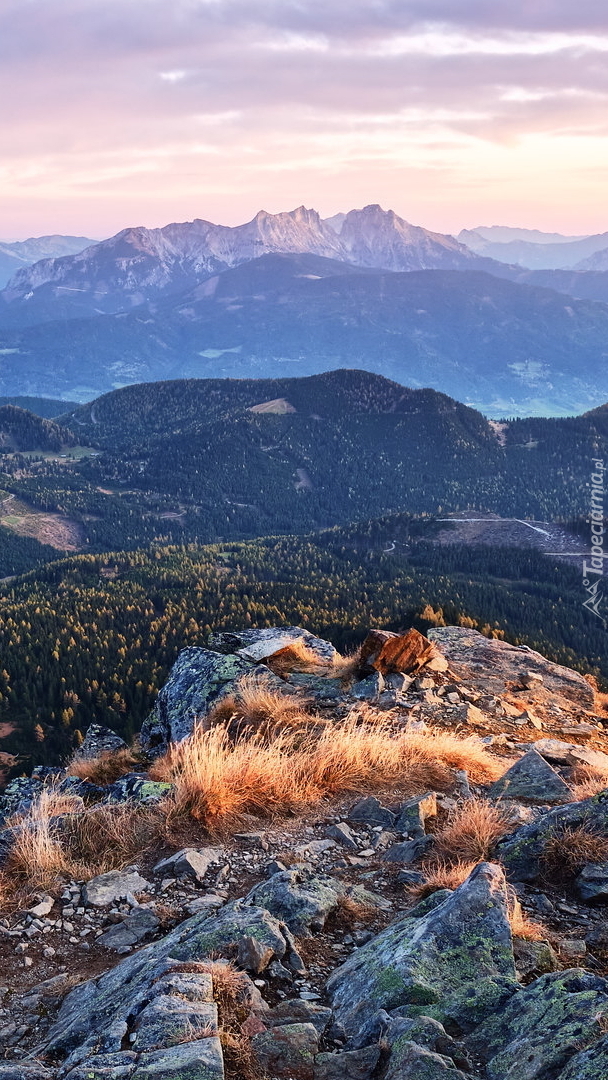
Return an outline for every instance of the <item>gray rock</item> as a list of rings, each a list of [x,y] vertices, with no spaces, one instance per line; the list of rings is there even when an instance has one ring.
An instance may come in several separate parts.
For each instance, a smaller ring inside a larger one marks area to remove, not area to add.
[[[132,867],[122,871],[111,871],[93,878],[84,886],[83,893],[84,903],[96,907],[105,907],[129,893],[135,894],[145,892],[151,888],[150,883],[140,875],[138,870]]]
[[[330,1008],[297,998],[283,1001],[274,1007],[264,1018],[264,1022],[268,1027],[272,1027],[295,1023],[312,1023],[320,1035],[324,1033],[332,1019],[332,1012]]]
[[[67,1080],[91,1080],[91,1076],[96,1080],[130,1080],[137,1060],[137,1055],[131,1051],[124,1051],[111,1054],[96,1054],[88,1058],[86,1062],[71,1069],[68,1073],[63,1073]]]
[[[577,1054],[569,1061],[564,1070],[560,1073],[559,1080],[604,1080],[608,1075],[608,1035],[606,1035],[587,1049]]]
[[[608,982],[579,968],[543,975],[526,988],[520,990],[505,1004],[481,1024],[467,1040],[467,1045],[485,1062],[489,1080],[543,1080],[547,1077],[561,1077],[561,1071],[574,1052],[585,1049],[602,1035],[602,1024],[608,1015]]]
[[[334,839],[344,847],[351,851],[357,851],[360,847],[351,830],[346,822],[341,822],[327,827],[326,832],[328,837]]]
[[[540,654],[525,646],[514,646],[498,639],[488,639],[477,631],[463,627],[449,626],[428,629],[427,637],[438,646],[449,661],[450,667],[465,681],[470,681],[479,689],[496,696],[502,695],[513,681],[519,682],[524,673],[540,675],[546,689],[557,703],[566,707],[572,703],[587,711],[594,711],[594,691],[583,676],[572,670],[550,662]]]
[[[489,797],[495,799],[504,797],[529,803],[546,804],[563,804],[572,801],[572,790],[552,767],[535,749],[531,749],[510,767],[505,774],[489,788]]]
[[[267,658],[297,640],[301,640],[324,661],[332,661],[337,652],[331,643],[315,636],[301,627],[293,626],[285,626],[259,629],[247,629],[238,631],[214,633],[210,636],[209,641],[211,648],[221,653],[230,654],[237,653],[246,659],[256,663]]]
[[[436,1019],[456,1022],[464,1031],[471,1028],[504,1002],[517,988],[508,914],[507,891],[502,869],[495,865],[482,862],[453,894],[436,893],[355,952],[328,980],[327,989],[337,1020],[352,1035],[379,1009],[391,1010],[403,1006],[419,1013],[420,1007],[431,1008]]]
[[[160,921],[154,913],[145,907],[140,907],[135,909],[121,922],[113,925],[96,939],[96,944],[113,949],[118,949],[137,944],[147,936],[159,928]]]
[[[122,738],[109,728],[93,722],[88,728],[83,743],[74,755],[74,759],[82,759],[95,758],[105,754],[111,754],[127,748],[127,744]]]
[[[394,845],[386,850],[382,856],[383,861],[408,865],[413,862],[424,853],[426,848],[431,841],[431,838],[423,837],[425,838],[410,840]]]
[[[299,935],[310,935],[312,931],[322,929],[329,914],[337,907],[340,896],[345,892],[345,887],[335,879],[315,875],[311,869],[302,868],[286,870],[275,874],[270,878],[254,887],[246,897],[245,903],[251,903],[264,908],[287,925],[292,933]]]
[[[224,1080],[223,1056],[219,1037],[215,1036],[192,1042],[186,1042],[169,1048],[141,1054],[130,1080]]]
[[[522,978],[531,976],[535,977],[559,969],[558,957],[549,943],[544,941],[531,941],[514,937],[513,945],[516,968],[518,973]]]
[[[384,690],[385,684],[383,675],[378,672],[374,673],[363,679],[353,684],[349,692],[350,696],[357,700],[372,701],[370,702],[378,701]]]
[[[217,915],[200,914],[188,919],[163,938],[134,952],[98,978],[79,985],[65,997],[56,1021],[39,1050],[51,1056],[59,1056],[76,1050],[84,1055],[98,1052],[98,1043],[116,1027],[117,1033],[114,1044],[106,1044],[104,1052],[119,1052],[124,1036],[126,1018],[136,1015],[150,999],[150,986],[159,986],[159,980],[166,975],[179,975],[184,965],[189,973],[193,962],[212,957],[233,955],[242,937],[251,936],[271,948],[278,959],[291,963],[292,951],[289,932],[266,911],[234,902],[226,905]],[[251,986],[252,1006],[260,1013],[266,1009],[255,987]]]
[[[4,824],[7,818],[17,813],[22,813],[29,809],[36,798],[40,795],[44,788],[42,780],[32,777],[17,777],[10,781],[6,786],[0,799],[0,825]]]
[[[254,1036],[252,1040],[252,1047],[257,1060],[262,1068],[281,1080],[314,1080],[314,1060],[318,1050],[319,1035],[314,1025],[307,1023],[293,1023],[279,1026]]]
[[[542,872],[542,854],[548,838],[564,828],[588,827],[600,835],[608,837],[608,792],[603,792],[588,799],[555,808],[542,815],[538,820],[522,827],[499,844],[497,850],[510,878],[519,881],[535,881]]]
[[[376,1045],[353,1051],[349,1051],[339,1054],[321,1053],[316,1056],[314,1067],[314,1080],[370,1080],[380,1059],[380,1047]]]
[[[576,879],[575,885],[578,893],[582,900],[588,901],[608,902],[608,862],[600,864],[590,864],[584,867]]]
[[[420,836],[425,832],[426,819],[437,816],[437,800],[435,791],[427,793],[407,800],[401,807],[394,827],[399,832],[409,835]]]
[[[0,1080],[51,1080],[52,1073],[40,1063],[35,1063],[29,1062],[27,1063],[0,1064]]]
[[[381,805],[377,798],[371,796],[357,802],[349,811],[348,816],[348,820],[356,823],[361,823],[375,825],[381,825],[391,827],[394,825],[396,818],[395,814]]]
[[[275,956],[275,951],[271,944],[265,943],[258,940],[254,937],[250,935],[243,937],[239,940],[237,954],[237,964],[243,969],[255,974],[259,974],[266,969]]]
[[[166,976],[152,987],[153,997],[138,1014],[134,1024],[135,1039],[131,1047],[138,1052],[170,1047],[185,1041],[195,1041],[206,1030],[208,1034],[218,1035],[218,1020],[217,1007],[214,1001],[212,979],[210,975],[187,976]]]
[[[230,692],[236,680],[254,671],[253,663],[241,657],[223,654],[191,646],[181,652],[172,668],[167,681],[160,691],[151,714],[143,723],[140,737],[141,747],[152,757],[163,755],[170,743],[181,741],[190,735],[197,720],[205,716],[215,701]]]
[[[185,848],[157,863],[154,868],[154,872],[166,876],[173,875],[177,877],[185,876],[192,877],[198,880],[202,880],[210,867],[219,864],[223,857],[223,851],[218,848],[207,847],[201,849]]]

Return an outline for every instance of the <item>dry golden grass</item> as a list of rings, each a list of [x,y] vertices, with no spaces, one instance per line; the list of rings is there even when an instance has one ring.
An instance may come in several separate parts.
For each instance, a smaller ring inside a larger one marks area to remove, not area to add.
[[[119,869],[139,858],[166,838],[166,818],[156,809],[129,805],[110,806],[106,805],[83,810],[81,800],[73,796],[61,795],[49,788],[39,796],[25,814],[13,816],[7,824],[16,830],[14,843],[7,860],[7,880],[10,892],[24,888],[49,887],[61,874],[84,880],[112,869]],[[62,814],[61,824],[56,819]]]
[[[435,850],[438,856],[451,864],[470,861],[479,862],[489,857],[496,842],[514,828],[499,808],[492,803],[482,799],[470,799],[463,803],[451,814],[445,827],[435,835]]]
[[[477,861],[458,861],[454,863],[436,859],[425,862],[420,868],[425,877],[423,882],[406,887],[405,893],[416,903],[440,889],[449,889],[453,890],[459,887],[468,877],[477,864]]]
[[[25,880],[33,887],[45,887],[60,874],[71,874],[73,866],[61,842],[59,828],[56,819],[59,815],[74,813],[82,809],[82,801],[74,796],[62,795],[52,789],[42,791],[26,812],[8,819],[7,826],[15,829],[13,844],[7,860],[7,871],[15,876],[19,885]]]
[[[413,792],[433,787],[449,787],[451,783],[450,767],[466,768],[475,779],[495,779],[504,769],[475,738],[460,739],[446,732],[409,732],[396,727],[389,716],[363,722],[356,712],[341,722],[321,727],[308,732],[283,730],[270,740],[262,732],[233,742],[228,726],[219,724],[207,730],[200,723],[189,738],[174,746],[152,767],[151,778],[174,783],[173,813],[188,814],[212,827],[246,813],[269,814],[299,811],[328,795],[349,791],[369,791],[394,782]]]
[[[332,679],[340,679],[346,682],[351,679],[357,674],[361,661],[361,646],[349,653],[344,655],[337,652],[331,660],[325,660],[317,655],[303,640],[298,639],[265,660],[266,665],[272,672],[282,677],[292,673],[308,673]]]
[[[512,935],[519,938],[529,941],[538,941],[546,939],[546,930],[542,925],[532,920],[524,913],[518,900],[516,898],[509,912],[509,919]]]
[[[197,964],[197,970],[207,972],[212,976],[214,999],[218,1007],[219,1035],[222,1046],[227,1080],[263,1080],[263,1074],[256,1063],[248,1036],[243,1031],[243,1027],[250,1014],[248,980],[246,974],[236,970],[230,961],[204,961]]]
[[[130,749],[126,748],[113,753],[105,753],[93,758],[72,758],[67,767],[69,774],[102,786],[113,783],[122,776],[126,775],[139,767],[139,762]]]
[[[250,738],[254,735],[261,735],[268,739],[285,729],[304,730],[314,724],[318,727],[322,722],[306,712],[307,701],[301,696],[280,693],[270,687],[263,676],[253,676],[240,681],[238,694],[225,696],[212,708],[203,721],[203,728],[225,726],[233,739]]]
[[[608,838],[602,836],[585,826],[565,827],[553,833],[546,841],[541,858],[542,867],[547,877],[559,880],[563,880],[579,873],[585,865],[608,861]]]
[[[590,766],[578,765],[572,771],[568,781],[572,789],[574,801],[581,801],[600,793],[608,788],[608,773]]]

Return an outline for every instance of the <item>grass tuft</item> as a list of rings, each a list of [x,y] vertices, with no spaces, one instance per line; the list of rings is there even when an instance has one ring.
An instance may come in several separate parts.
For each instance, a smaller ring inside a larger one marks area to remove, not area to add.
[[[422,882],[406,887],[405,893],[416,903],[437,891],[443,889],[456,889],[467,879],[477,864],[477,861],[459,861],[451,863],[441,859],[434,859],[423,863],[420,870],[426,879]]]
[[[299,811],[325,797],[342,792],[376,790],[389,783],[398,783],[413,794],[434,787],[445,790],[452,785],[451,767],[466,768],[475,779],[496,779],[504,767],[489,755],[477,738],[460,739],[445,732],[410,732],[394,725],[390,717],[366,714],[364,721],[356,710],[341,722],[315,727],[315,718],[308,718],[309,729],[283,730],[270,739],[267,728],[233,741],[230,724],[218,724],[205,731],[205,724],[198,724],[189,738],[174,746],[152,767],[151,776],[158,780],[167,780],[175,786],[171,804],[176,815],[189,815],[211,827],[249,813],[265,815]]]
[[[498,840],[514,828],[500,808],[494,804],[482,799],[471,799],[464,802],[451,814],[445,827],[435,835],[435,852],[448,863],[452,865],[469,861],[479,862],[488,858]]]
[[[577,874],[588,864],[602,863],[608,860],[608,839],[587,826],[570,827],[566,826],[547,837],[541,857],[542,866],[546,876],[557,881],[564,880]]]
[[[76,756],[68,763],[67,768],[69,775],[76,776],[83,780],[102,786],[113,783],[121,777],[137,769],[141,764],[130,749],[126,748],[115,752],[104,753],[96,757],[84,758]]]

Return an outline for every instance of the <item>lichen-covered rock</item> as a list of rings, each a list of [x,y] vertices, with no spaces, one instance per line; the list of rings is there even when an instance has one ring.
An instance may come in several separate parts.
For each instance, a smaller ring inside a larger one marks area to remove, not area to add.
[[[264,908],[287,925],[293,934],[300,935],[309,934],[313,931],[322,929],[329,914],[337,907],[339,899],[346,889],[341,883],[334,879],[317,875],[310,869],[302,867],[277,873],[251,890],[245,901]]]
[[[113,968],[98,978],[79,985],[65,998],[56,1022],[50,1030],[43,1048],[45,1053],[60,1056],[82,1046],[95,1046],[103,1033],[137,1013],[149,997],[149,986],[183,962],[190,968],[194,962],[211,957],[232,956],[243,936],[252,936],[271,947],[276,957],[291,962],[292,946],[289,931],[267,912],[256,907],[242,905],[238,901],[227,905],[216,915],[198,914],[182,923],[166,936],[128,956]],[[264,1005],[256,989],[252,987],[255,998],[251,1006],[263,1012]],[[106,1052],[121,1050],[120,1037],[116,1046],[108,1046]]]
[[[388,1070],[385,1076],[385,1080],[469,1080],[470,1076],[455,1068],[452,1060],[420,1046],[413,1042],[404,1040],[398,1048],[395,1058],[391,1057]]]
[[[437,816],[437,798],[435,792],[428,792],[422,795],[411,798],[401,806],[398,817],[394,826],[397,831],[413,837],[418,837],[424,835],[426,819]]]
[[[328,980],[327,989],[338,1021],[351,1035],[379,1009],[392,1010],[401,1006],[415,1015],[423,1007],[426,1014],[439,1020],[455,1023],[463,1030],[469,1030],[502,1004],[517,988],[508,911],[506,883],[501,868],[482,862],[453,894],[437,893],[356,951]]]
[[[604,1080],[608,1075],[608,1035],[606,1035],[587,1049],[574,1055],[560,1074],[559,1080]]]
[[[297,998],[285,1000],[276,1005],[263,1019],[267,1027],[281,1026],[285,1024],[302,1023],[311,1023],[317,1029],[319,1036],[323,1034],[333,1018],[331,1008]]]
[[[168,796],[172,789],[172,784],[163,782],[150,780],[146,773],[131,773],[121,777],[106,788],[106,801],[112,803],[136,802],[144,805],[158,803]]]
[[[531,749],[509,768],[490,788],[488,793],[490,798],[507,798],[530,803],[559,805],[572,801],[572,790],[550,764],[535,750]]]
[[[335,647],[329,642],[319,638],[302,628],[295,626],[280,626],[260,629],[249,629],[227,632],[220,632],[210,635],[209,642],[211,648],[225,654],[238,654],[248,660],[256,663],[267,658],[296,641],[301,641],[323,661],[332,661],[336,655]]]
[[[190,735],[197,720],[205,716],[211,706],[219,697],[228,692],[237,679],[256,670],[251,662],[239,656],[222,654],[191,646],[181,652],[172,668],[167,681],[160,691],[151,714],[143,723],[140,736],[140,743],[145,752],[154,757],[159,756],[166,751],[169,743],[181,741]]]
[[[531,941],[514,937],[513,942],[516,969],[520,977],[536,976],[560,969],[558,957],[549,943],[544,941]]]
[[[479,1026],[467,1040],[468,1046],[485,1062],[489,1080],[545,1080],[549,1077],[561,1077],[561,1071],[575,1052],[585,1048],[600,1038],[608,1013],[608,982],[579,968],[543,975],[525,989],[520,989],[510,1000]]]
[[[260,1066],[274,1077],[286,1080],[314,1080],[314,1060],[318,1050],[319,1035],[315,1027],[309,1023],[295,1023],[279,1026],[254,1036],[252,1040],[252,1048]]]
[[[9,1064],[0,1064],[0,1080],[51,1080],[52,1073],[40,1063],[19,1063]]]
[[[357,823],[376,825],[381,825],[391,827],[394,825],[397,815],[387,808],[381,805],[378,799],[373,796],[359,800],[355,805],[351,807],[348,813],[348,820]]]
[[[74,756],[77,759],[95,758],[107,754],[111,754],[127,748],[126,742],[110,728],[93,722],[88,728],[82,744]]]
[[[588,827],[595,833],[608,837],[608,790],[585,800],[554,808],[535,821],[522,827],[508,837],[498,845],[498,854],[510,878],[518,881],[531,882],[537,879],[542,869],[542,855],[548,839],[565,828]]]
[[[592,687],[579,673],[549,661],[545,657],[526,646],[514,646],[498,639],[488,639],[478,632],[464,627],[450,626],[429,629],[427,637],[435,642],[449,661],[450,667],[466,681],[471,680],[477,688],[496,696],[503,694],[515,680],[519,683],[525,674],[541,675],[543,687],[554,697],[561,697],[585,710],[593,710],[595,698]]]
[[[6,786],[0,800],[0,826],[13,814],[22,813],[29,809],[36,798],[40,795],[44,788],[44,784],[42,780],[32,777],[17,777],[10,781]]]

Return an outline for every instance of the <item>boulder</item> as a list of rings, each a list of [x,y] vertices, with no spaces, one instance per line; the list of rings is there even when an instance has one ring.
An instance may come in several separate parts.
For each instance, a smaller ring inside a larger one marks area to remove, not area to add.
[[[429,629],[428,638],[435,643],[447,658],[452,669],[466,682],[470,680],[477,688],[494,696],[502,696],[513,682],[521,683],[522,675],[541,675],[544,688],[555,699],[562,698],[586,711],[593,710],[595,698],[593,689],[583,676],[576,672],[550,661],[527,646],[514,646],[498,639],[489,639],[476,631],[465,627],[449,626]]]
[[[437,816],[437,800],[435,791],[427,793],[407,800],[401,807],[394,827],[397,831],[410,836],[419,836],[425,833],[426,819]]]
[[[257,670],[251,662],[239,656],[222,654],[201,648],[193,647],[181,651],[171,670],[167,681],[160,691],[152,711],[142,726],[140,737],[141,746],[151,757],[161,756],[172,742],[180,742],[191,734],[196,721],[204,717],[216,700],[230,692],[238,679]]]
[[[346,889],[341,882],[331,878],[315,875],[311,869],[302,867],[276,873],[253,888],[245,899],[245,903],[254,904],[265,909],[288,926],[290,931],[297,935],[310,935],[313,931],[322,929],[329,914],[337,907],[339,899]]]
[[[324,662],[331,662],[337,654],[333,644],[317,637],[301,627],[293,626],[280,626],[260,629],[248,629],[236,631],[215,633],[210,636],[209,643],[212,649],[224,654],[237,654],[250,662],[257,663],[268,658],[295,641],[301,641]]]
[[[494,799],[505,798],[531,803],[552,805],[568,803],[572,800],[572,791],[562,778],[552,767],[535,749],[531,749],[510,767],[489,789],[489,797]]]
[[[412,863],[423,854],[426,848],[431,841],[431,838],[423,837],[423,838],[406,841],[392,846],[387,849],[382,856],[383,861],[407,865]]]
[[[585,800],[554,808],[535,821],[523,826],[499,843],[497,850],[511,880],[530,882],[535,881],[542,872],[542,854],[548,838],[564,828],[575,828],[581,826],[586,826],[596,833],[608,837],[608,790]]]
[[[321,1036],[325,1031],[332,1020],[332,1012],[330,1008],[297,998],[283,1001],[278,1004],[265,1016],[264,1021],[267,1027],[272,1027],[296,1023],[311,1023]]]
[[[378,1009],[393,1010],[399,1006],[415,1015],[423,1005],[439,1020],[455,1023],[463,1030],[469,1030],[510,997],[517,987],[509,921],[506,883],[500,866],[481,862],[455,893],[437,892],[355,952],[328,980],[327,991],[338,1020],[349,1034],[354,1034]]]
[[[318,1050],[319,1036],[315,1027],[308,1023],[296,1023],[280,1026],[254,1036],[251,1043],[255,1057],[263,1070],[279,1080],[314,1080],[314,1059]]]
[[[135,894],[145,892],[153,886],[141,876],[135,866],[122,871],[111,871],[93,878],[83,888],[84,903],[96,907],[106,907],[128,894]]]
[[[112,754],[127,748],[127,744],[122,738],[109,728],[93,722],[88,728],[83,742],[74,755],[74,759],[87,759]]]
[[[608,862],[600,864],[590,864],[584,867],[576,879],[575,884],[577,892],[581,899],[587,902],[608,902]]]
[[[379,672],[375,672],[370,675],[354,683],[349,692],[350,696],[356,700],[375,702],[379,700],[380,696],[384,690],[384,678]]]
[[[358,851],[360,845],[355,838],[351,830],[346,822],[340,822],[336,824],[328,826],[326,830],[327,836],[333,839],[352,852]]]
[[[521,989],[479,1026],[466,1041],[469,1048],[486,1063],[488,1080],[544,1080],[548,1077],[562,1077],[560,1072],[575,1052],[586,1048],[600,1037],[608,1015],[608,982],[579,968],[542,975],[525,989]]]
[[[169,876],[181,877],[186,876],[201,881],[211,866],[219,865],[223,857],[223,851],[218,848],[207,847],[201,849],[185,848],[157,863],[154,868],[154,873]]]
[[[413,1042],[404,1039],[400,1044],[391,1059],[384,1080],[469,1080],[470,1076],[455,1068],[452,1060],[425,1048]]]
[[[394,673],[408,673],[418,671],[430,661],[441,656],[439,649],[418,631],[412,628],[406,634],[401,635],[381,630],[371,630],[362,645],[360,655],[362,673],[375,671],[384,676]],[[446,664],[439,666],[442,671],[448,668]]]
[[[150,999],[150,988],[158,986],[160,979],[167,975],[196,974],[196,961],[235,954],[242,937],[251,936],[272,950],[277,959],[291,962],[293,946],[290,932],[267,912],[255,907],[247,907],[238,901],[226,905],[217,915],[201,913],[183,922],[166,936],[134,952],[101,976],[76,986],[65,998],[56,1021],[38,1052],[54,1057],[76,1052],[83,1055],[73,1064],[78,1064],[87,1054],[98,1053],[101,1043],[107,1053],[120,1051],[127,1027]],[[249,1008],[261,1015],[267,1009],[255,987],[242,972]]]
[[[542,974],[557,970],[559,966],[558,958],[550,944],[544,941],[533,941],[514,937],[513,945],[516,969],[520,977],[525,978],[532,976],[536,977]]]

